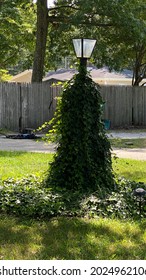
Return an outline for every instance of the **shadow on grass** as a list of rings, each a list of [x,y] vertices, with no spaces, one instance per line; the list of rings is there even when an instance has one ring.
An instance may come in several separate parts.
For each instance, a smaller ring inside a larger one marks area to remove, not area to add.
[[[19,219],[11,218],[4,219],[0,218],[0,259],[35,259],[39,260],[56,259],[75,260],[79,259],[83,260],[108,259],[146,259],[145,242],[146,244],[145,224],[125,222],[105,219],[93,220],[73,218],[60,218],[49,221],[20,221]]]
[[[0,218],[0,259],[10,260],[17,259],[28,259],[29,257],[29,247],[31,243],[31,237],[29,227],[29,223],[22,222],[17,219],[10,217],[3,216],[1,217]]]

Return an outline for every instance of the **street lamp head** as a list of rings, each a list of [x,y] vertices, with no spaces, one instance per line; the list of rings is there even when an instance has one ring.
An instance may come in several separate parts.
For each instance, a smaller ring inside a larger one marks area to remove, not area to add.
[[[140,198],[145,196],[146,195],[146,191],[142,188],[136,188],[133,193],[135,197],[136,196]]]
[[[74,51],[75,49],[76,57],[79,58],[85,58],[87,59],[91,57],[92,53],[96,43],[96,40],[89,39],[85,39],[81,38],[83,39],[73,39]]]

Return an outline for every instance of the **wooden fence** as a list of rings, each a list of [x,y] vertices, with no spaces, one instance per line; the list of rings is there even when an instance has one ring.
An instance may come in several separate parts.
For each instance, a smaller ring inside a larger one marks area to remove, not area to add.
[[[7,128],[16,131],[28,127],[33,128],[37,128],[42,125],[45,121],[49,121],[53,116],[54,112],[56,108],[56,97],[59,96],[61,90],[61,86],[54,86],[50,83],[32,84],[24,84],[4,83],[0,83],[0,128]],[[101,94],[105,103],[103,115],[103,119],[108,119],[111,123],[111,127],[123,127],[135,125],[136,126],[146,126],[146,87],[117,86],[101,86]]]
[[[146,87],[142,87],[122,86],[102,86],[101,90],[103,99],[105,101],[104,116],[105,119],[109,119],[111,122],[111,127],[115,128],[116,127],[138,126],[146,126]]]
[[[56,98],[59,94],[62,88],[57,86],[53,86],[49,83],[41,84],[43,83],[37,84],[23,84],[1,83],[0,86],[0,128],[7,128],[16,131],[21,130],[25,128],[37,128],[42,125],[45,121],[49,121],[53,116],[54,112],[56,108]]]

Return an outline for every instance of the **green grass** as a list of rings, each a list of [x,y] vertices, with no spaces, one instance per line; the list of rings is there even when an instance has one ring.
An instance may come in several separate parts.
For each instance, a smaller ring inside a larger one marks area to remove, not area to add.
[[[116,158],[118,159],[113,159],[113,169],[116,174],[121,177],[123,177],[130,180],[133,180],[137,182],[145,182],[146,184],[146,161],[142,161],[130,159],[124,159]]]
[[[10,260],[17,259],[23,260],[44,259],[76,259],[119,259],[134,259],[138,260],[146,259],[146,253],[145,249],[146,243],[146,235],[145,231],[146,225],[146,221],[142,220],[138,222],[132,221],[126,221],[110,219],[90,219],[68,218],[58,218],[48,221],[44,220],[40,221],[20,219],[6,215],[0,215],[0,259]],[[12,152],[0,152],[0,168],[1,180],[9,177],[20,178],[33,174],[39,176],[41,176],[48,168],[48,163],[52,160],[53,154],[47,154]],[[132,180],[142,181],[146,182],[145,169],[146,171],[146,162],[126,159],[113,159],[113,168],[118,174]]]
[[[120,176],[124,177],[127,179],[133,180],[137,182],[145,182],[146,184],[146,161],[141,161],[129,159],[122,159],[118,158],[120,159],[113,159],[113,168],[117,175]],[[133,139],[127,139],[113,138],[115,139],[110,139],[110,142],[113,148],[131,148],[129,149],[136,148],[146,148],[146,140],[145,138]]]
[[[127,139],[115,138],[113,139],[109,139],[112,147],[119,148],[146,148],[146,140],[145,138],[133,139]]]
[[[138,260],[146,259],[146,252],[145,248],[146,244],[146,235],[145,231],[146,223],[145,221],[137,222],[123,221],[107,219],[96,219],[60,218],[49,221],[33,221],[21,220],[17,218],[4,216],[0,216],[0,259],[11,260],[15,259],[32,260],[37,259],[47,260],[45,259],[76,260],[116,259],[121,260],[127,259]]]
[[[0,180],[3,180],[12,177],[16,179],[18,178],[22,178],[26,177],[30,175],[34,175],[39,177],[44,174],[43,173],[47,171],[49,164],[49,162],[51,162],[53,158],[53,154],[37,153],[15,152],[8,152],[0,151]],[[117,158],[119,159],[113,159],[113,168],[117,175],[120,176],[124,177],[127,179],[133,180],[138,181],[136,182],[142,181],[146,183],[146,161],[141,161],[129,159],[121,159]]]
[[[53,156],[52,154],[38,153],[17,152],[10,152],[0,151],[0,180],[2,180],[10,177],[17,178],[22,178],[28,176],[26,175],[31,175],[40,176],[47,170],[49,162],[52,161]]]

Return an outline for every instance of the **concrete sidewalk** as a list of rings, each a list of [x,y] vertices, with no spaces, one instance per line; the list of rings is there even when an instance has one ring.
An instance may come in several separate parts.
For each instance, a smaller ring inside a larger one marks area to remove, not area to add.
[[[135,148],[131,149],[122,149],[114,148],[112,152],[112,155],[117,157],[120,158],[134,159],[139,160],[146,160],[146,149],[142,148],[144,149],[139,149]]]
[[[107,136],[110,138],[114,138],[129,139],[135,139],[142,138],[146,138],[146,132],[142,132],[142,131],[137,132],[134,130],[133,132],[132,129],[129,133],[129,130],[125,131],[113,131],[115,130],[107,132]]]

